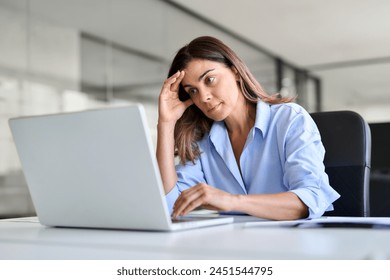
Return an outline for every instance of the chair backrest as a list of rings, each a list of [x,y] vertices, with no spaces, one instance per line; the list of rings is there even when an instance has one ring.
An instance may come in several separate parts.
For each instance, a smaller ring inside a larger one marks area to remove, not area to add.
[[[354,216],[361,217],[370,216],[369,197],[369,186],[371,151],[371,138],[370,129],[366,121],[360,115],[355,112],[349,111],[335,111],[331,112],[317,112],[311,114],[320,132],[323,144],[326,151],[324,162],[326,172],[329,178],[330,185],[342,196],[334,202],[334,211],[325,212],[325,215],[340,216]]]

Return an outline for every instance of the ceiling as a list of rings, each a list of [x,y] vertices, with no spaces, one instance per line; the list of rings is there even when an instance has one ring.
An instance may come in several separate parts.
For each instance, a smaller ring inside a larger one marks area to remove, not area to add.
[[[198,0],[194,1],[180,0],[173,0],[177,3],[244,37],[262,47],[296,65],[307,67],[315,65],[386,57],[390,59],[390,0],[330,0],[326,1],[304,0],[243,0],[237,1],[215,0]]]
[[[315,1],[311,0],[243,0],[237,1],[215,0],[198,0],[194,1],[180,0],[171,1],[241,36],[274,54],[293,64],[310,70],[322,80],[323,90],[324,109],[338,109],[351,108],[368,112],[363,107],[371,106],[369,110],[379,112],[376,107],[380,106],[390,112],[390,49],[390,1],[384,0],[342,0]]]

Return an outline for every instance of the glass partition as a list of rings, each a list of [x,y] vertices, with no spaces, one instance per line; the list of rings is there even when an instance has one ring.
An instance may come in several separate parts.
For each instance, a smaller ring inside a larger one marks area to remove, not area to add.
[[[154,142],[156,141],[157,103],[161,85],[166,77],[171,59],[179,48],[197,36],[204,35],[216,36],[231,46],[246,63],[269,94],[276,93],[288,87],[295,87],[294,73],[286,74],[283,87],[279,87],[275,58],[270,56],[259,49],[236,36],[172,5],[165,1],[151,0],[66,0],[0,0],[0,102],[0,213],[0,217],[34,215],[34,210],[26,186],[21,168],[7,123],[9,118],[19,116],[66,112],[136,102],[144,104]]]

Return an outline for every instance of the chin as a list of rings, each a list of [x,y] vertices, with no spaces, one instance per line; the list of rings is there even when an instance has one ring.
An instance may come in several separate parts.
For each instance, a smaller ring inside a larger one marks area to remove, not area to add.
[[[215,114],[217,115],[209,115],[208,118],[212,119],[214,121],[224,121],[227,117],[227,115],[217,114],[219,115]]]
[[[223,121],[227,118],[211,118],[213,121],[218,122]]]

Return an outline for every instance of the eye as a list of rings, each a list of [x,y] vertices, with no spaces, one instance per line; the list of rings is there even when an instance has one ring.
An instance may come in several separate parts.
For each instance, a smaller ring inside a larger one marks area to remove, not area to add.
[[[206,84],[212,84],[214,82],[215,78],[216,77],[207,77],[205,80]]]
[[[193,95],[199,92],[198,91],[196,88],[191,88],[188,90],[188,94]]]

